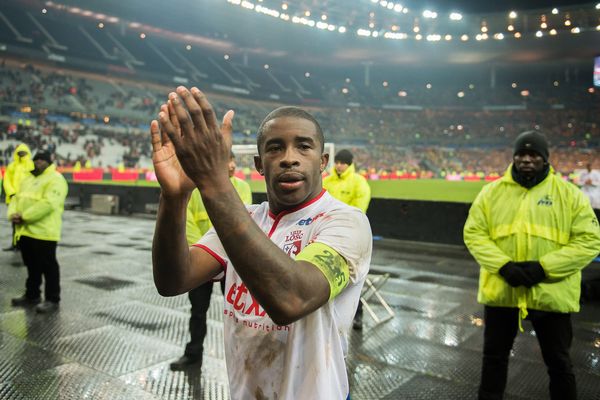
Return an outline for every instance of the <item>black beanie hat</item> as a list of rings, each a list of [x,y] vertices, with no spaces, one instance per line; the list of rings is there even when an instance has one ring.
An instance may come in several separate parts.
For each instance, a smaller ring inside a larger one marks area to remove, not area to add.
[[[341,150],[335,155],[334,162],[338,162],[338,161],[346,164],[351,165],[353,161],[353,156],[351,152],[348,150],[345,149]]]
[[[43,150],[39,150],[35,155],[32,160],[34,161],[39,159],[47,162],[50,164],[52,164],[52,157],[50,152]]]
[[[527,131],[520,134],[515,141],[514,148],[513,156],[519,152],[529,150],[533,151],[537,153],[543,157],[544,161],[547,161],[549,156],[548,144],[546,139],[544,135],[536,131]]]

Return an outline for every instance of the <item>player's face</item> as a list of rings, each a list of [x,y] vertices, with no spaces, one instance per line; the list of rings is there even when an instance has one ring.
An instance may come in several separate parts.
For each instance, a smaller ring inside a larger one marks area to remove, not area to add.
[[[255,159],[256,169],[265,176],[268,198],[271,211],[276,214],[284,210],[292,208],[316,197],[322,191],[322,178],[321,174],[328,161],[328,154],[323,154],[321,150],[322,144],[319,139],[315,126],[311,121],[296,117],[278,117],[266,123],[263,132],[263,138],[259,154]]]
[[[522,151],[515,154],[513,159],[516,169],[522,174],[526,176],[533,176],[542,171],[544,167],[544,160],[542,156],[536,152],[525,150],[527,151]]]

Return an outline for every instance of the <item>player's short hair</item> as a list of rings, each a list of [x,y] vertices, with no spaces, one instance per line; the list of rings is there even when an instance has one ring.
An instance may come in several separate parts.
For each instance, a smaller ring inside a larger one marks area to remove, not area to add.
[[[260,125],[257,132],[257,145],[258,153],[261,154],[261,146],[264,140],[263,134],[265,125],[271,120],[282,117],[294,117],[308,120],[314,124],[321,147],[321,152],[324,152],[324,144],[325,142],[323,133],[319,123],[312,115],[303,109],[293,106],[283,106],[271,111],[263,120]]]

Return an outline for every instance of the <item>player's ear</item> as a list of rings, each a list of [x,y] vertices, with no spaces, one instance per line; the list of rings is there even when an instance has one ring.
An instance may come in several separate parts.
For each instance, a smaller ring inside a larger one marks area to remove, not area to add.
[[[263,166],[262,165],[262,161],[260,157],[261,156],[254,156],[254,160],[255,168],[260,175],[263,176],[264,174]]]
[[[328,164],[329,160],[329,154],[327,153],[323,153],[321,157],[320,170],[322,172],[325,170]]]

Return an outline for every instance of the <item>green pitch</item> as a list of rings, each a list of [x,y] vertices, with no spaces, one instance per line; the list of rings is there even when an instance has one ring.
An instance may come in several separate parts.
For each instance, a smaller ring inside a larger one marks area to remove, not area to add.
[[[383,181],[369,181],[372,191],[372,198],[400,199],[415,200],[456,202],[471,203],[475,198],[481,189],[487,182],[478,182],[448,181],[440,179],[433,179],[429,180],[405,180]],[[138,182],[122,182],[104,181],[101,183],[89,183],[90,185],[94,184],[132,186],[158,186],[157,182],[136,181]],[[264,182],[258,181],[248,181],[253,192],[265,193],[265,186]]]
[[[440,179],[432,179],[430,180],[405,180],[383,181],[369,181],[373,198],[399,199],[416,200],[457,202],[471,203],[475,198],[481,189],[487,182],[478,182],[448,181]],[[264,182],[252,181],[248,181],[253,192],[265,192],[265,187]]]

